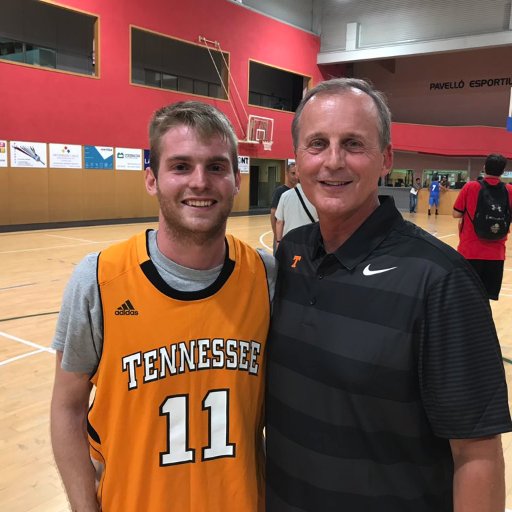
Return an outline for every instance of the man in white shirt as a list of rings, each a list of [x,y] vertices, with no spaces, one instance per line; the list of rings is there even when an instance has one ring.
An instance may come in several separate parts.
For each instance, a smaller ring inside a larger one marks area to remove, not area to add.
[[[276,217],[276,244],[279,244],[283,236],[287,234],[291,230],[309,223],[318,222],[318,215],[316,209],[313,205],[307,198],[303,192],[301,185],[298,183],[295,188],[283,193],[279,201],[275,215]]]

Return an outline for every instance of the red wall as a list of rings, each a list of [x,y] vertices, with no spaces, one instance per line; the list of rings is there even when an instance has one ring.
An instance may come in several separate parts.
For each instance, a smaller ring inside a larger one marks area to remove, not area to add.
[[[0,139],[148,148],[147,125],[153,111],[166,104],[191,97],[187,95],[130,85],[129,25],[133,25],[196,43],[200,35],[220,42],[222,50],[229,52],[231,72],[248,113],[274,118],[274,144],[271,152],[266,152],[259,146],[244,145],[239,151],[246,155],[282,159],[293,156],[290,129],[293,114],[247,106],[248,88],[248,60],[252,59],[301,74],[311,76],[314,84],[323,79],[315,60],[320,46],[318,37],[261,15],[225,0],[144,0],[112,0],[107,2],[100,0],[65,0],[58,3],[99,16],[100,49],[99,54],[100,78],[90,78],[0,62],[0,89],[2,96]],[[204,101],[209,101],[229,116],[239,136],[242,136],[231,106],[227,101],[199,98]],[[230,93],[245,125],[244,113],[231,82]]]

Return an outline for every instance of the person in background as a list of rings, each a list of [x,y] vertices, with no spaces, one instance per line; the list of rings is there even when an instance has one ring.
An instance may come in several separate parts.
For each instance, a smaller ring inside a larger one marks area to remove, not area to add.
[[[437,174],[434,174],[431,183],[429,187],[429,202],[428,215],[431,216],[431,208],[435,205],[435,215],[438,215],[438,210],[440,198],[441,185]]]
[[[421,183],[420,178],[416,178],[410,190],[410,200],[409,211],[410,213],[414,213],[416,212],[418,197],[419,190],[421,189]]]
[[[295,162],[291,162],[285,172],[285,182],[274,190],[271,202],[270,214],[270,218],[273,235],[273,249],[274,255],[277,248],[276,225],[276,219],[275,215],[281,196],[287,191],[293,188],[297,185],[298,179],[297,180],[296,166]]]
[[[66,289],[53,343],[57,361],[51,409],[51,436],[55,457],[73,512],[167,512],[172,509],[187,512],[263,512],[264,506],[263,457],[263,383],[265,345],[269,322],[274,270],[273,258],[226,234],[226,223],[240,185],[236,136],[226,116],[210,105],[191,101],[173,104],[156,111],[150,123],[151,163],[145,174],[146,191],[159,201],[158,231],[149,230],[95,254],[90,254],[77,266]],[[91,391],[95,398],[89,409]]]
[[[276,244],[278,245],[283,237],[292,230],[303,225],[316,222],[318,221],[318,215],[316,209],[304,194],[300,183],[297,183],[294,189],[287,191],[281,196],[276,212]]]
[[[498,300],[503,278],[504,264],[506,256],[506,246],[507,236],[494,240],[480,238],[475,231],[473,222],[480,192],[484,185],[495,189],[500,187],[508,192],[509,213],[512,209],[512,185],[502,183],[501,177],[506,167],[507,160],[502,154],[491,154],[486,157],[484,168],[484,176],[480,179],[466,183],[459,193],[453,207],[453,217],[459,219],[459,239],[458,252],[464,256],[478,274],[486,290],[489,299]],[[486,185],[479,183],[484,181]],[[503,197],[507,197],[505,192]]]
[[[317,209],[320,222],[295,229],[283,237],[276,254],[279,269],[268,345],[266,410],[267,512],[375,512],[379,511],[466,512],[498,512],[505,507],[504,465],[500,434],[512,430],[503,362],[489,304],[477,277],[460,254],[444,243],[401,217],[390,196],[379,199],[377,182],[392,169],[393,156],[390,135],[391,115],[382,95],[361,79],[345,78],[326,81],[307,92],[296,111],[291,128],[300,182],[306,196]]]

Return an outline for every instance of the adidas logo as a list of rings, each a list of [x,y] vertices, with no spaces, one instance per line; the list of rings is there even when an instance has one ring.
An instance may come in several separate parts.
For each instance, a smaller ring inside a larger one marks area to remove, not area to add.
[[[139,314],[137,310],[136,311],[130,300],[126,300],[115,312],[115,315],[130,315],[135,316]]]

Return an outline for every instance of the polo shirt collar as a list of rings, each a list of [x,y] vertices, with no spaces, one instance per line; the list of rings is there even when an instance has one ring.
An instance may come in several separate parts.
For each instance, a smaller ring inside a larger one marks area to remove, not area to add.
[[[394,199],[390,196],[379,196],[380,205],[363,223],[352,235],[349,239],[336,250],[333,254],[343,266],[350,270],[354,268],[368,257],[380,244],[388,235],[397,222],[403,222],[403,218],[395,206]],[[326,255],[319,227],[317,224],[314,234],[315,239],[313,247],[313,260]]]

